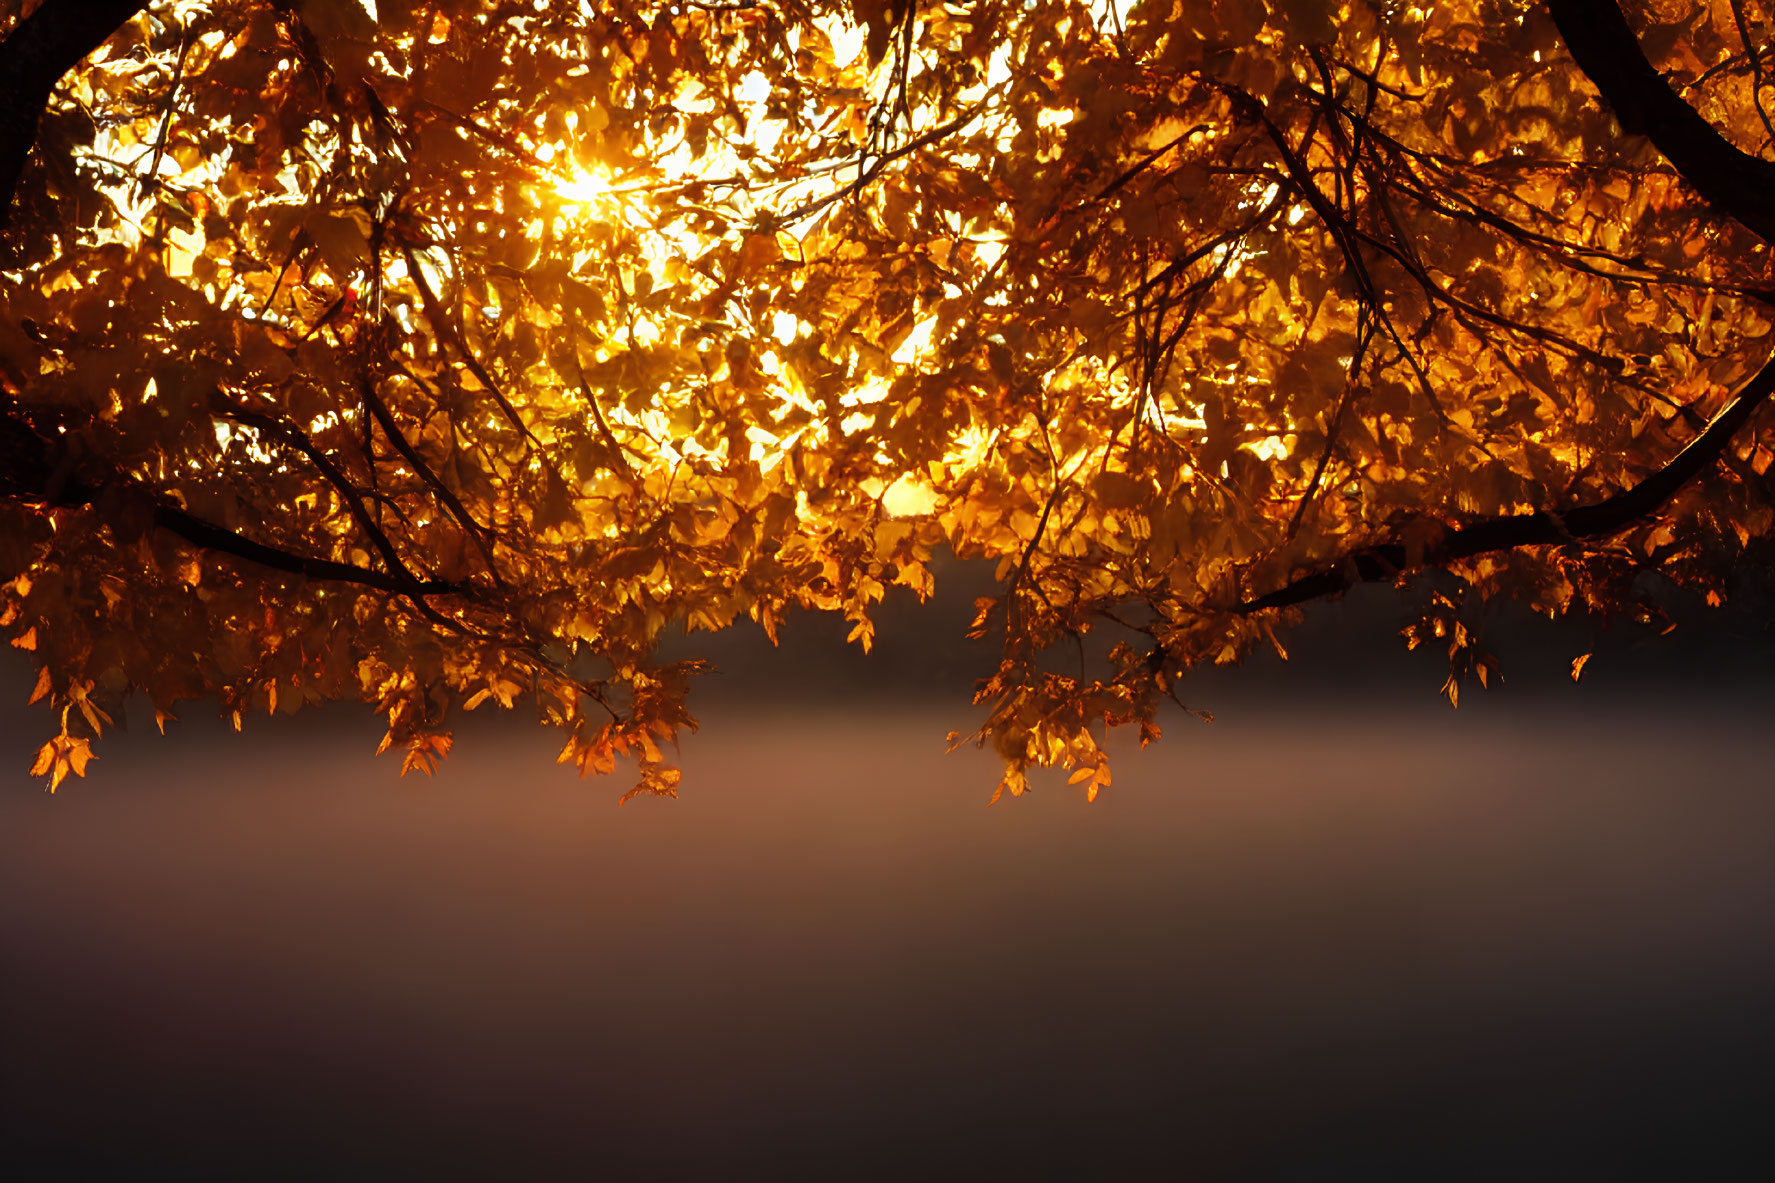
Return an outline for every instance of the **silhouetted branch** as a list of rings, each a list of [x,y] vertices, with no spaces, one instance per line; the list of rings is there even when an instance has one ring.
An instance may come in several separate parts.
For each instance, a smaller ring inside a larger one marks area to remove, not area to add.
[[[1575,61],[1601,93],[1626,133],[1645,136],[1710,204],[1765,239],[1775,243],[1775,206],[1768,198],[1775,190],[1775,164],[1750,155],[1733,145],[1678,95],[1648,59],[1615,0],[1549,0],[1548,8]]]
[[[318,580],[354,584],[394,594],[413,596],[470,593],[470,588],[448,581],[384,572],[304,554],[255,540],[192,514],[173,503],[169,497],[116,474],[97,478],[79,473],[74,462],[24,409],[0,394],[0,495],[27,503],[73,508],[90,507],[99,509],[112,502],[142,506],[137,522],[165,529],[197,547],[247,561],[274,570]]]
[[[491,395],[507,419],[533,444],[539,444],[535,436],[525,424],[519,414],[450,320],[425,276],[418,259],[411,246],[403,241],[400,246],[409,274],[420,294],[422,307],[428,321],[441,340],[455,347],[469,370]]]
[[[1442,565],[1484,554],[1536,545],[1553,545],[1610,536],[1651,515],[1667,503],[1682,487],[1720,457],[1729,441],[1775,390],[1775,359],[1771,359],[1710,422],[1706,429],[1660,469],[1632,487],[1601,502],[1560,512],[1546,511],[1481,519],[1449,530],[1439,543],[1425,548],[1414,562],[1409,548],[1401,543],[1380,544],[1352,554],[1335,567],[1300,577],[1271,592],[1237,605],[1236,612],[1249,613],[1297,605],[1342,592],[1360,583],[1389,580],[1412,568]]]
[[[419,595],[462,594],[466,589],[448,581],[435,579],[410,580],[332,560],[303,555],[264,544],[194,516],[171,505],[157,504],[153,512],[153,523],[204,549],[219,552],[269,568],[318,580],[355,584],[398,595]]]
[[[384,432],[390,443],[426,485],[432,489],[452,517],[477,548],[495,584],[503,584],[491,548],[492,531],[475,520],[465,505],[443,482],[405,437],[388,408],[375,389],[374,383],[366,376],[360,376],[359,382],[365,405]]]

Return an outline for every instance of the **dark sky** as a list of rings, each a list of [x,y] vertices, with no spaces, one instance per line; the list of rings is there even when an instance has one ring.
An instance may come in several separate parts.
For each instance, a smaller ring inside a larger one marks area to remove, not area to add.
[[[1398,646],[1384,592],[1321,611],[1284,668],[1268,657],[1190,691],[1220,717],[1211,727],[1173,716],[1159,749],[1119,752],[1115,785],[1092,807],[1058,784],[987,810],[993,761],[975,750],[945,756],[943,733],[972,719],[965,687],[981,655],[948,642],[972,590],[956,577],[958,603],[884,624],[885,660],[859,667],[804,626],[777,655],[735,636],[713,646],[729,670],[703,699],[707,728],[684,746],[685,797],[613,807],[620,786],[556,768],[549,736],[477,716],[439,778],[400,780],[390,759],[374,760],[375,722],[348,710],[266,722],[238,738],[191,714],[163,741],[141,727],[102,747],[89,779],[50,797],[22,773],[47,719],[6,707],[0,801],[0,1153],[38,1178],[859,1178],[1575,1179],[1764,1177],[1775,1145],[1767,1120],[1775,1088],[1775,782],[1769,767],[1770,647],[1753,620],[1712,617],[1660,640],[1611,631],[1580,687],[1564,676],[1583,636],[1505,620],[1505,687],[1452,712],[1434,696],[1441,671]],[[3,693],[21,703],[30,680],[14,662]]]

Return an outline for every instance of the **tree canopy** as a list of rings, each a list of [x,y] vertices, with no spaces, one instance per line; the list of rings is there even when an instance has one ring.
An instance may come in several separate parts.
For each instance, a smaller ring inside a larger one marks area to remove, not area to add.
[[[662,630],[777,625],[796,609],[841,613],[867,649],[873,608],[894,585],[928,597],[935,550],[997,560],[1000,586],[973,626],[1002,656],[977,696],[1013,795],[1033,765],[1060,765],[1092,796],[1109,780],[1105,732],[1129,724],[1147,741],[1188,670],[1277,644],[1308,601],[1429,571],[1407,639],[1447,647],[1452,701],[1466,675],[1496,676],[1464,613],[1502,596],[1547,613],[1643,614],[1646,571],[1719,601],[1736,557],[1770,531],[1771,237],[1775,232],[1770,6],[1748,1],[1462,0],[970,0],[576,0],[0,0],[0,68],[10,80],[0,178],[0,629],[34,657],[61,724],[34,769],[58,783],[138,691],[166,717],[180,700],[216,698],[232,720],[344,698],[374,703],[409,766],[429,770],[449,749],[452,711],[526,703],[565,735],[561,759],[598,772],[634,756],[641,791],[673,792],[679,776],[661,751],[685,727],[696,664],[655,658]]]

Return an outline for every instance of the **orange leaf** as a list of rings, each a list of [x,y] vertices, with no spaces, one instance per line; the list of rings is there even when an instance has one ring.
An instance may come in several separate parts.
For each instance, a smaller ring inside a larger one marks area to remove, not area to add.
[[[55,765],[57,750],[56,741],[52,739],[44,744],[39,750],[29,773],[32,777],[47,775]]]

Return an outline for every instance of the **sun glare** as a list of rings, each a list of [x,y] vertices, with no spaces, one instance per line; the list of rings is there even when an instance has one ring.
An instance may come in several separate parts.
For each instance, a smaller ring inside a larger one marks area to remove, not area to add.
[[[770,219],[785,210],[842,208],[834,200],[870,202],[871,196],[845,196],[856,176],[856,152],[867,149],[862,122],[847,132],[835,124],[827,156],[786,162],[780,146],[794,119],[781,109],[782,89],[774,75],[754,69],[721,80],[685,78],[668,107],[681,113],[729,111],[727,129],[694,141],[668,121],[641,134],[646,147],[631,158],[600,158],[610,113],[593,104],[569,112],[561,122],[518,134],[536,167],[529,192],[537,211],[521,235],[531,243],[567,242],[571,271],[590,284],[601,260],[612,260],[597,288],[620,293],[623,330],[585,344],[585,362],[607,362],[625,349],[672,349],[690,340],[747,342],[775,406],[747,436],[752,458],[774,469],[797,448],[825,446],[833,434],[866,433],[895,414],[885,408],[897,373],[933,365],[943,346],[936,315],[921,307],[910,326],[874,342],[886,352],[887,372],[859,367],[836,399],[840,414],[811,392],[796,350],[830,347],[818,314],[781,307],[694,322],[647,296],[673,286],[712,293],[719,286],[707,262],[718,251],[748,252],[761,239],[784,259],[811,256],[829,219],[825,213],[770,229]],[[169,273],[280,324],[295,309],[291,301],[260,307],[226,265],[218,266],[202,226],[165,226],[153,186],[116,183],[105,186],[123,218],[121,238],[160,237]],[[893,83],[892,55],[870,64],[867,27],[835,12],[812,25],[828,45],[791,43],[800,52],[829,53],[830,67],[864,104],[884,102]],[[95,160],[127,159],[187,188],[217,185],[222,165],[207,160],[194,166],[154,151],[151,119],[101,133]],[[990,98],[1013,80],[1012,46],[992,52],[976,82],[950,96],[951,103],[980,105],[988,142],[1008,151],[1017,126]],[[669,427],[695,399],[689,391],[660,387],[646,412],[615,404],[606,413],[621,428],[645,433],[675,459],[681,446],[699,447]],[[950,226],[960,258],[977,271],[996,271],[1011,245],[1008,227],[994,214],[956,219]],[[939,495],[922,477],[903,477],[885,487],[883,511],[898,518],[934,513]],[[997,436],[963,426],[940,454],[945,469],[957,473],[991,461]],[[291,196],[270,204],[296,225],[315,219],[300,195],[313,186],[298,154],[292,152],[278,181]],[[454,282],[449,260],[420,247],[410,254],[432,291],[446,291]],[[911,133],[954,115],[930,97],[915,99],[904,113]],[[1057,135],[1078,117],[1068,100],[1038,112],[1037,126]],[[237,41],[220,32],[207,35],[200,48],[224,60],[240,50]],[[1120,21],[1114,0],[1092,0],[1089,19],[1100,28]],[[502,322],[506,303],[489,287],[478,308],[491,325]],[[392,254],[384,260],[385,280],[398,285],[409,279],[407,260]],[[338,147],[329,128],[309,128],[317,158]],[[309,262],[305,274],[336,285],[335,268]],[[391,313],[410,329],[415,308],[396,300]],[[951,299],[963,295],[966,282],[958,276],[943,289]],[[198,5],[184,0],[175,11],[188,17]],[[297,286],[292,276],[279,284],[287,293]],[[608,254],[614,241],[627,257]]]
[[[596,205],[611,199],[612,183],[607,173],[575,169],[568,177],[555,183],[552,188],[554,194],[568,204],[577,205]]]

